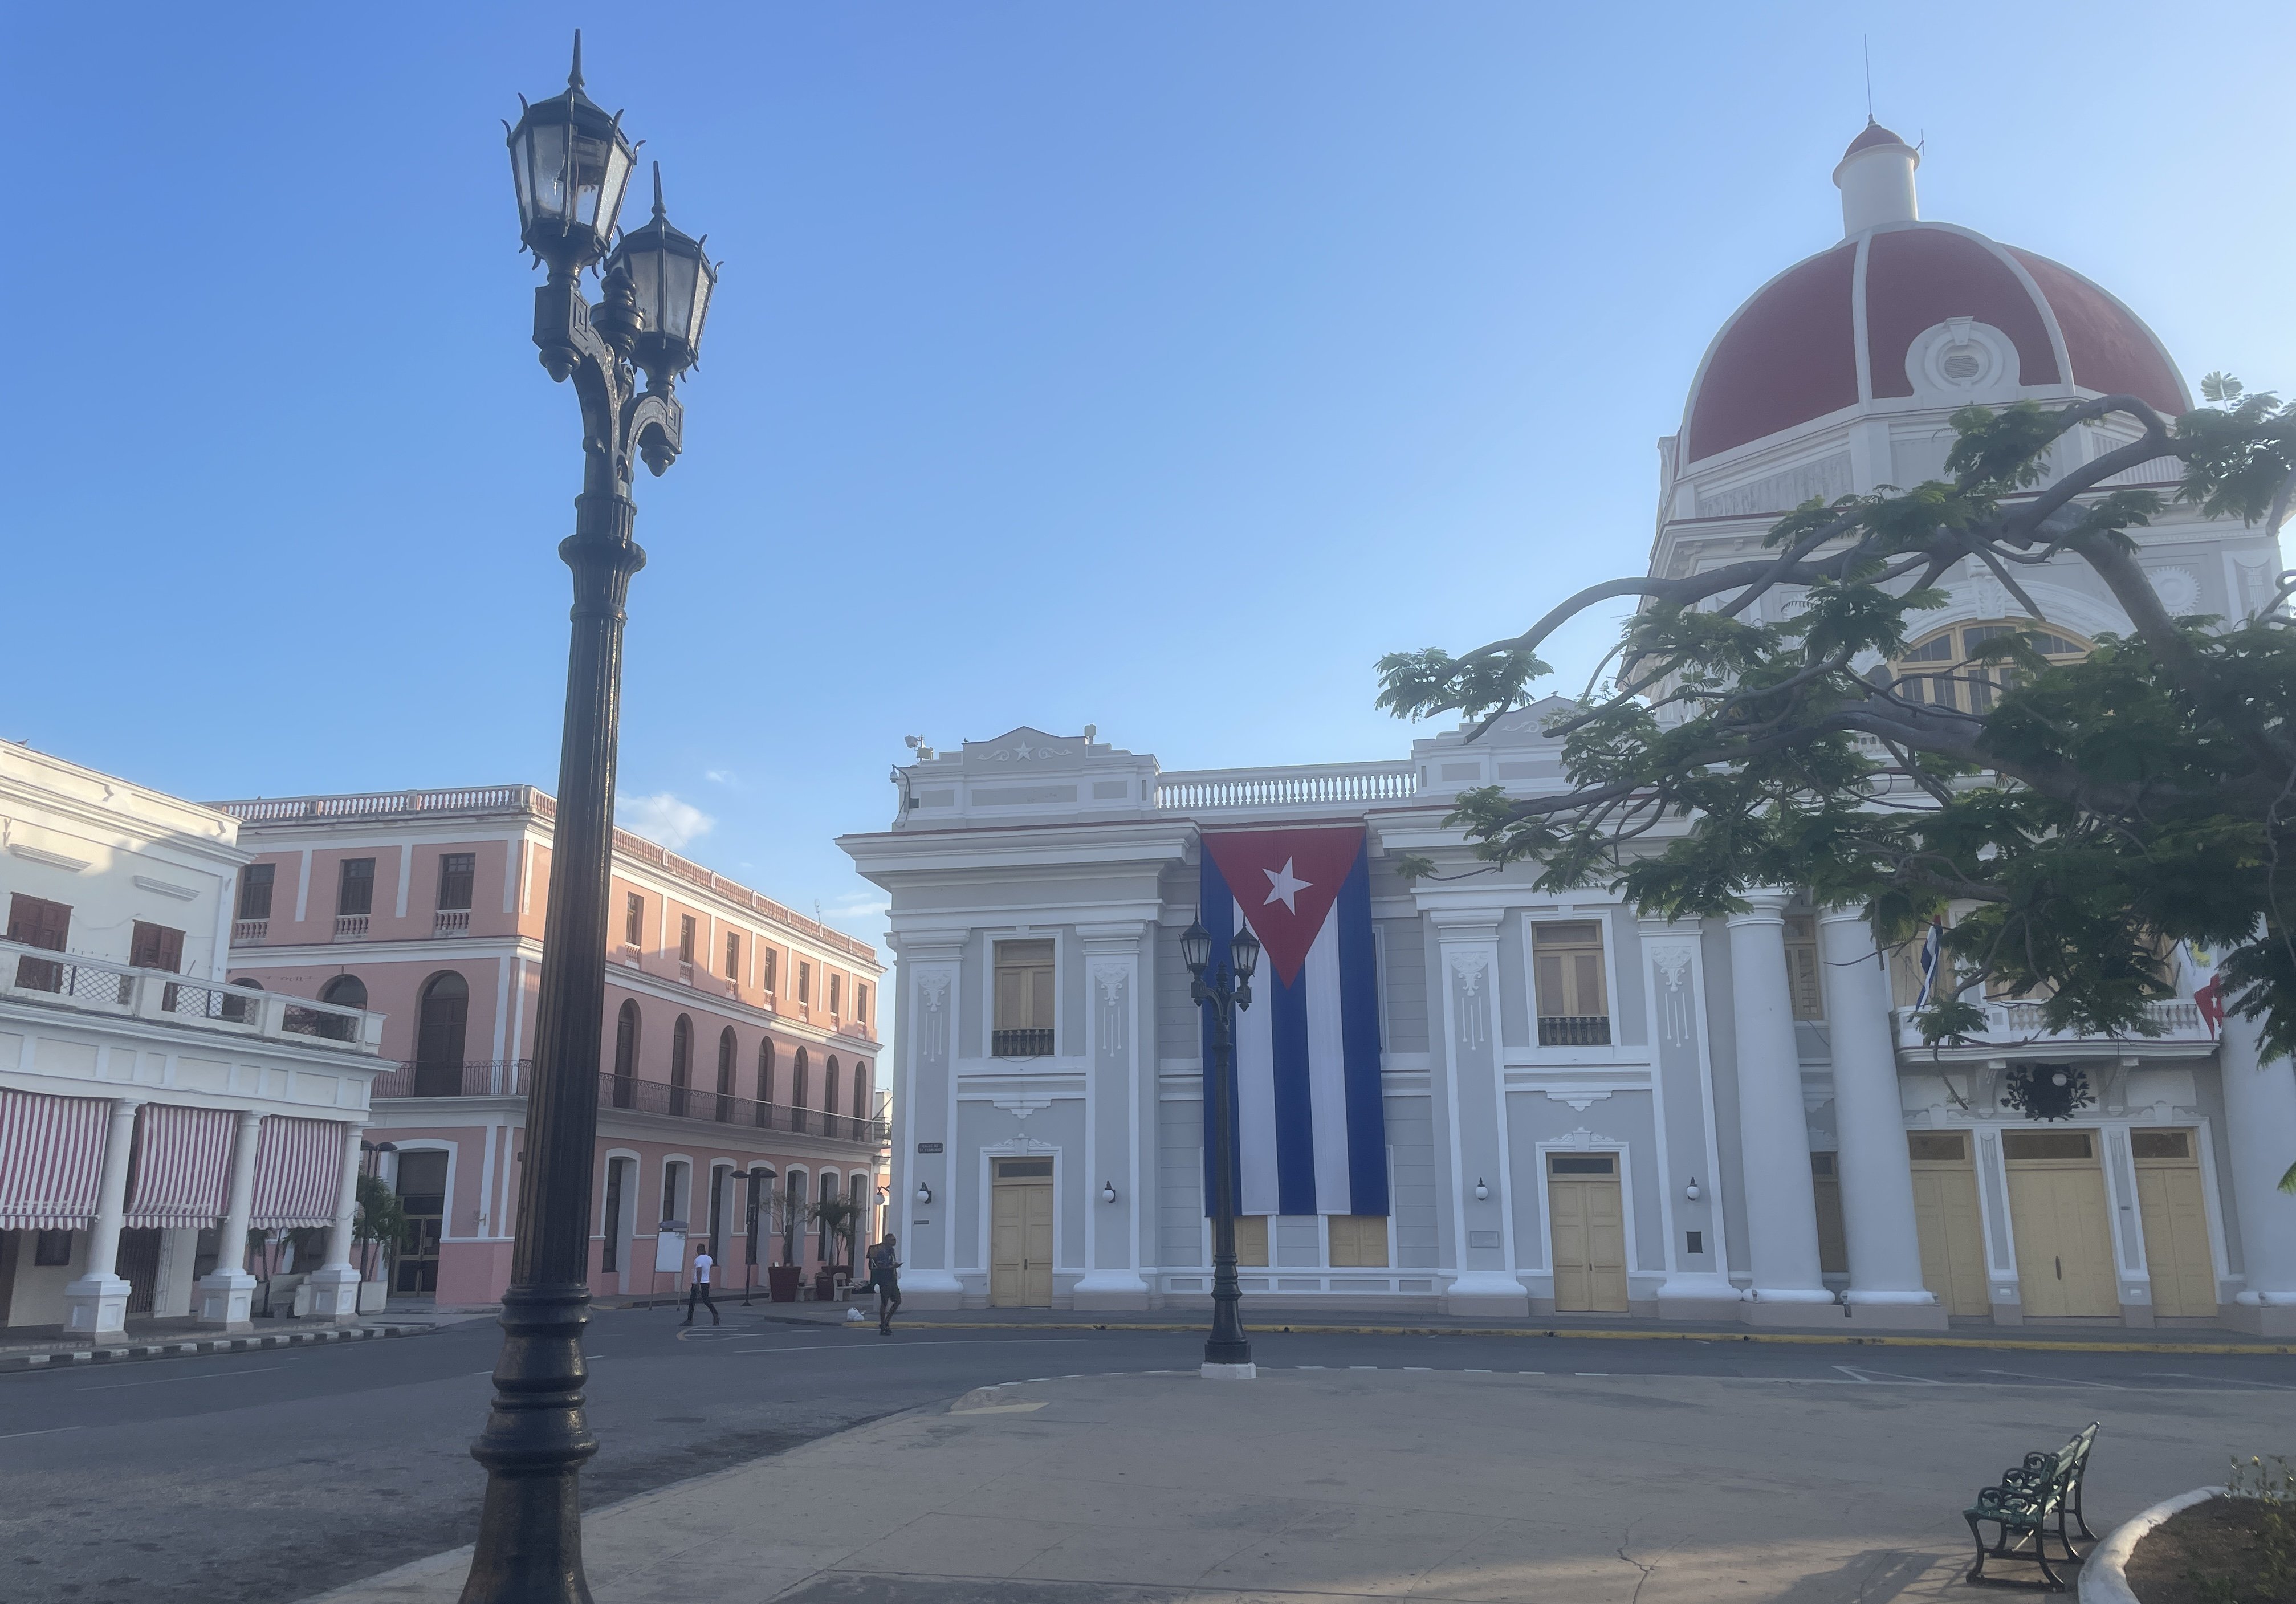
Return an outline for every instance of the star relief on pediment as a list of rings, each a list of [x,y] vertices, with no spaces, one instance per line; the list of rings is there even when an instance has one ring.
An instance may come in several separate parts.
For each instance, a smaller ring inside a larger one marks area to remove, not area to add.
[[[1054,736],[1023,725],[988,742],[964,742],[964,752],[968,760],[1003,765],[1008,765],[1076,757],[1082,754],[1083,743],[1077,740]]]

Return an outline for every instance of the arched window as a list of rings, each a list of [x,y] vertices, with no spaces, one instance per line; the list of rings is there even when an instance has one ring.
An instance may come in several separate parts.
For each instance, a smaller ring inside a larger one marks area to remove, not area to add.
[[[784,1240],[783,1262],[786,1264],[802,1264],[802,1228],[806,1200],[806,1178],[803,1171],[792,1170],[787,1174],[784,1209]]]
[[[718,1045],[715,1117],[720,1123],[731,1123],[734,1117],[734,1068],[737,1046],[735,1033],[730,1026],[721,1031]]]
[[[367,991],[363,982],[355,975],[344,974],[332,978],[323,986],[319,995],[319,1001],[349,1008],[365,1009],[367,1002]],[[319,1035],[326,1038],[343,1041],[354,1040],[357,1022],[332,1013],[316,1015],[316,1026]]]
[[[794,1051],[791,1106],[791,1130],[802,1132],[808,1128],[806,1107],[808,1082],[808,1060],[807,1050],[802,1045]]]
[[[687,1113],[692,1067],[693,1028],[690,1017],[681,1013],[674,1025],[670,1076],[669,1113],[673,1116],[684,1116]]]
[[[865,1062],[857,1062],[855,1066],[851,1101],[851,1111],[856,1122],[868,1118],[870,1112],[868,1102],[871,1076],[871,1066]]]
[[[1977,714],[1989,713],[2000,693],[2017,684],[2021,671],[2007,662],[1972,662],[1983,642],[2022,632],[2051,666],[2078,662],[2088,656],[2091,645],[2061,631],[2036,626],[2030,620],[1999,620],[1952,626],[1912,642],[1891,665],[1892,690],[1906,700]]]
[[[619,1109],[627,1109],[634,1106],[641,1015],[635,1000],[626,1000],[619,1011],[614,1043],[612,1106]]]
[[[459,1095],[462,1092],[469,989],[462,975],[449,970],[434,975],[422,986],[418,1002],[414,1085],[414,1095]]]
[[[836,1262],[834,1256],[836,1240],[824,1208],[818,1221],[816,1249],[819,1263],[826,1266]],[[825,1171],[819,1176],[817,1199],[820,1205],[825,1205],[838,1197],[838,1179],[833,1173]]]
[[[823,1132],[826,1135],[837,1136],[840,1078],[840,1065],[833,1054],[826,1059],[824,1074]]]
[[[760,1040],[758,1052],[756,1075],[756,1125],[761,1128],[770,1127],[771,1120],[771,1108],[774,1093],[775,1068],[775,1045],[769,1038]]]

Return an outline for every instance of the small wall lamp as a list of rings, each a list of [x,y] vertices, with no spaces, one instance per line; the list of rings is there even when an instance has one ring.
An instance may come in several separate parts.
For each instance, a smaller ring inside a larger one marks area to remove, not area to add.
[[[916,1188],[915,1199],[919,1205],[930,1205],[933,1200],[933,1194],[929,1185],[921,1181]]]
[[[1487,1200],[1489,1195],[1488,1189],[1484,1179],[1479,1176],[1474,1187],[1474,1197],[1479,1201]]]
[[[1684,1195],[1686,1200],[1695,1201],[1702,1195],[1694,1174],[1690,1178],[1685,1188]]]
[[[1114,1204],[1118,1199],[1118,1193],[1111,1182],[1104,1182],[1101,1193],[1101,1199],[1103,1204]]]

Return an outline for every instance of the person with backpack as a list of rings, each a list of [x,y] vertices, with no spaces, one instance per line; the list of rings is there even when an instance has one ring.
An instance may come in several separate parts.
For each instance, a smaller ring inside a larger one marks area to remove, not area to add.
[[[891,1322],[902,1301],[898,1282],[897,1238],[890,1233],[868,1252],[867,1263],[878,1297],[880,1335],[890,1335]]]

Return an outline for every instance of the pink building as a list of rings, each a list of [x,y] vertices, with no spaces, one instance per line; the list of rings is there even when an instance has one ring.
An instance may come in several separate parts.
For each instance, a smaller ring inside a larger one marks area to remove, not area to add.
[[[398,1190],[410,1222],[392,1271],[392,1296],[458,1307],[497,1302],[509,1277],[554,830],[554,799],[529,786],[224,802],[256,861],[242,872],[231,944],[232,979],[385,1014],[381,1054],[400,1063],[375,1081],[368,1141],[394,1149],[373,1158]],[[757,1264],[798,1264],[808,1286],[821,1266],[850,1264],[852,1249],[812,1216],[816,1204],[835,1196],[858,1205],[855,1233],[865,1244],[878,1229],[886,1124],[875,1060],[880,966],[873,949],[640,837],[617,831],[593,1208],[592,1292],[606,1297],[683,1290],[684,1273],[656,1272],[658,1226],[673,1220],[693,1248],[714,1240],[724,1285],[747,1277],[750,1173],[763,1168]]]

